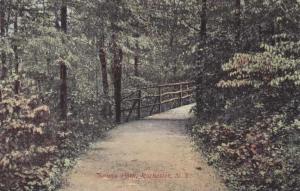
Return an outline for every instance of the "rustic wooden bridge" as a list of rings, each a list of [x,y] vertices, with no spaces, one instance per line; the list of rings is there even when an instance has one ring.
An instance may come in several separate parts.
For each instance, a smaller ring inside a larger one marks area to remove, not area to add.
[[[139,88],[132,91],[123,97],[120,101],[116,100],[116,105],[115,109],[116,115],[116,122],[128,121],[131,119],[139,119],[143,117],[149,116],[155,113],[160,113],[166,110],[166,108],[173,108],[185,105],[190,103],[192,99],[194,90],[194,82],[180,82],[178,83],[174,83],[152,86]]]
[[[160,113],[169,109],[182,106],[191,103],[193,97],[193,93],[195,89],[195,83],[190,81],[164,84],[138,88],[129,90],[122,90],[122,69],[121,64],[114,64],[112,68],[113,68],[113,72],[114,100],[114,106],[115,120],[117,123],[126,122],[133,119],[137,120],[142,118],[156,113]],[[68,98],[67,91],[67,69],[66,65],[64,61],[59,60],[58,62],[60,65],[60,77],[61,81],[60,86],[60,102],[61,118],[66,121],[67,117],[68,104],[67,102]],[[106,78],[103,82],[106,90],[103,90],[106,98],[109,98],[108,91],[108,82]],[[110,112],[110,116],[112,116],[112,112]],[[1,91],[0,93],[0,100],[1,98]],[[109,110],[111,111],[110,105]]]

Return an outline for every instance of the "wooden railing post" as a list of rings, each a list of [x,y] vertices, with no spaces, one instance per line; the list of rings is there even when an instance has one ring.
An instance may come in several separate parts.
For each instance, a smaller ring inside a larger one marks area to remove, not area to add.
[[[158,111],[161,112],[164,110],[163,105],[169,103],[176,104],[176,108],[180,103],[180,106],[183,106],[187,101],[184,100],[190,99],[192,95],[191,91],[193,90],[187,87],[191,86],[192,83],[186,82],[181,82],[179,83],[168,84],[152,86],[148,87],[140,88],[139,89],[122,100],[123,101],[127,103],[128,102],[132,103],[132,107],[130,108],[125,108],[121,111],[124,112],[130,111],[127,118],[127,122],[133,112],[136,116],[135,117],[137,120],[146,115],[141,111],[145,112],[145,108],[151,108],[150,113],[151,116],[153,112],[158,105]],[[147,89],[155,90],[157,90],[152,93],[155,95],[146,95],[142,96],[142,91],[144,91],[148,92]],[[143,102],[144,99],[150,101],[149,99],[151,99],[152,104],[148,104],[148,102]],[[126,99],[132,96],[134,96],[134,98],[130,99]],[[154,102],[152,102],[153,97],[154,98],[155,98]]]
[[[60,90],[60,101],[61,117],[64,121],[67,117],[67,68],[65,62],[61,60],[59,63],[60,65],[60,77],[61,81]]]
[[[182,86],[184,85],[180,84],[180,106],[184,105],[183,104],[183,98],[182,100],[183,96],[183,87]]]
[[[137,118],[140,119],[141,117],[141,111],[142,97],[142,91],[140,90],[138,90],[138,103],[137,114]]]
[[[162,95],[161,86],[159,86],[158,89],[159,103],[159,114],[162,110]]]

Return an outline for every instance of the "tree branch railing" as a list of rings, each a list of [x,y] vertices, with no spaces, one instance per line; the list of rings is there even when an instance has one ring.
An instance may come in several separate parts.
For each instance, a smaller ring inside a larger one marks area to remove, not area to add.
[[[156,112],[157,113],[164,111],[163,107],[167,104],[175,103],[179,106],[189,103],[192,97],[194,90],[194,82],[182,82],[178,83],[173,83],[154,86],[144,87],[138,89],[122,99],[121,107],[121,111],[115,111],[120,113],[123,120],[128,121],[130,120],[134,112],[136,113],[136,119],[139,119],[143,117],[151,115]]]

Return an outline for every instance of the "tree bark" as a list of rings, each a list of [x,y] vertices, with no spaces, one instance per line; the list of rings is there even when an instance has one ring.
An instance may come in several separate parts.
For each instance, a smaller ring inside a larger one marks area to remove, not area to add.
[[[58,32],[60,29],[59,18],[58,14],[59,10],[58,4],[56,3],[54,3],[54,12],[55,18],[54,23],[55,21],[55,27],[57,30]]]
[[[13,46],[13,47],[15,59],[15,73],[18,74],[19,72],[19,60],[18,47],[15,43]],[[14,34],[17,35],[18,35],[18,19],[19,9],[19,5],[17,5],[17,8],[15,12],[14,23]],[[15,42],[16,44],[16,39]]]
[[[136,49],[134,59],[134,74],[137,78],[139,76],[139,72],[138,68],[139,62],[139,53],[140,49],[139,51],[139,44],[137,40],[136,42]]]
[[[202,54],[201,48],[204,46],[206,46],[207,26],[207,0],[202,0],[201,7],[201,11],[200,18],[201,22],[200,29],[200,33],[199,37],[200,43],[198,43],[198,45],[196,54],[196,62],[197,64],[200,68],[200,73],[201,73],[198,77],[197,82],[198,80],[198,84],[196,87],[196,96],[198,100],[196,100],[200,103],[204,102],[203,101],[203,96],[202,94],[205,90],[202,88],[206,86],[205,85],[206,81],[204,75],[205,75],[205,71],[207,68],[207,64],[205,61],[203,64],[202,59],[203,52]],[[200,111],[201,111],[202,104],[197,104],[197,110]]]
[[[61,80],[60,93],[60,99],[61,117],[64,120],[68,119],[67,118],[68,107],[67,100],[67,96],[68,98],[67,91],[67,67],[64,61],[60,61],[60,76]],[[65,33],[67,33],[67,6],[65,0],[62,0],[61,13],[61,30]]]
[[[61,30],[66,33],[67,33],[67,6],[65,0],[63,0],[61,8]]]
[[[0,12],[0,29],[1,37],[4,37],[5,35],[5,27],[6,29],[5,24],[6,26],[5,13],[6,5],[4,0],[1,0],[0,3],[1,3]],[[3,80],[5,79],[7,75],[6,58],[6,54],[4,50],[1,53],[2,70],[1,79]]]
[[[121,122],[121,101],[122,97],[121,93],[122,71],[123,51],[122,50],[117,44],[117,38],[116,34],[113,34],[112,37],[112,51],[113,57],[112,70],[113,74],[114,94],[115,104],[116,118],[116,122],[119,123]]]
[[[105,99],[104,107],[103,112],[105,118],[107,118],[107,117],[111,111],[110,105],[108,99],[109,101],[109,86],[108,82],[107,67],[107,62],[106,53],[104,48],[100,48],[99,54],[101,66],[102,74],[102,79],[103,91]]]
[[[14,41],[15,44],[13,46],[14,53],[15,67],[15,74],[18,75],[19,73],[19,52],[16,38]],[[18,17],[20,13],[20,9],[19,4],[17,4],[15,12],[14,23],[14,29],[15,39],[18,34]],[[20,81],[18,78],[15,82],[14,88],[14,92],[15,94],[19,94],[20,92]]]
[[[61,115],[61,119],[65,120],[67,117],[67,69],[66,65],[64,61],[61,61],[59,62],[60,66],[60,77],[61,81],[60,90],[60,103]]]
[[[238,44],[240,40],[241,30],[241,0],[236,0],[235,4],[236,8],[235,12],[236,22],[235,21],[236,25],[236,32],[235,39]]]
[[[101,64],[102,76],[103,91],[105,96],[108,96],[109,92],[108,76],[107,73],[107,64],[106,53],[103,47],[102,49],[101,47],[99,55]]]
[[[205,38],[207,30],[207,0],[202,0],[202,6],[201,19],[201,23],[200,36],[203,38]]]

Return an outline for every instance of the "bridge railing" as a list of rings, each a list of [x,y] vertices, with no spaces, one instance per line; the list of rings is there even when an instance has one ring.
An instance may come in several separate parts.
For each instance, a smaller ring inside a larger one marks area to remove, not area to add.
[[[154,86],[140,88],[126,96],[122,98],[121,105],[121,110],[115,112],[120,112],[120,116],[122,116],[122,121],[128,121],[133,118],[135,119],[139,119],[143,117],[151,115],[155,113],[159,113],[164,111],[168,108],[173,108],[179,106],[181,106],[185,104],[190,103],[194,90],[194,82],[181,82],[179,83],[173,83]]]

